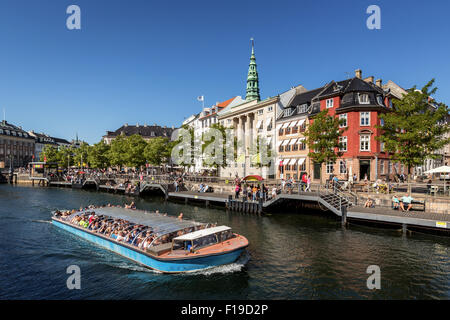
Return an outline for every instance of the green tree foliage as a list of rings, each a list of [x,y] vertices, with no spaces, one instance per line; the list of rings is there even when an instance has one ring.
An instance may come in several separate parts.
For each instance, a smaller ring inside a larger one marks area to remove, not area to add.
[[[89,166],[88,160],[88,156],[90,147],[86,142],[83,142],[80,146],[79,148],[75,148],[74,151],[74,161],[76,166],[81,167]]]
[[[129,167],[135,167],[133,168],[139,167],[145,164],[146,160],[144,155],[144,151],[146,147],[147,143],[140,135],[135,134],[135,135],[130,136],[124,141],[126,141],[125,145],[126,157],[125,165]]]
[[[381,136],[377,137],[378,140],[384,142],[386,151],[392,153],[392,160],[400,162],[407,166],[409,174],[412,167],[417,166],[422,164],[426,158],[430,158],[435,159],[439,157],[435,152],[450,142],[450,138],[445,138],[445,133],[450,132],[449,124],[444,121],[448,115],[449,111],[447,106],[441,103],[435,103],[436,108],[431,105],[430,96],[436,92],[437,88],[432,88],[435,79],[431,79],[421,90],[417,90],[415,85],[401,100],[393,99],[393,110],[379,116],[385,122],[377,128],[382,130]]]
[[[49,145],[45,145],[40,155],[40,161],[44,161],[44,159],[48,162],[59,162],[60,158],[59,154],[58,153],[58,148],[55,146]]]
[[[120,135],[113,140],[112,140],[109,152],[108,152],[110,163],[111,165],[120,167],[124,166],[127,161],[127,154],[126,156],[127,149],[126,144],[127,146],[127,137],[123,135]]]
[[[160,137],[149,140],[144,150],[144,156],[148,163],[155,166],[159,166],[164,163],[167,163],[171,153],[171,147],[172,143],[170,142],[168,138]]]
[[[58,152],[58,162],[60,167],[64,167],[66,168],[74,165],[74,161],[75,149],[72,147],[61,146]]]
[[[95,168],[103,169],[109,167],[110,163],[109,157],[110,155],[110,146],[108,145],[102,140],[89,148],[88,159],[88,161],[90,165],[90,167]]]
[[[190,142],[191,151],[189,155],[187,156],[186,157],[187,152],[188,151],[184,150],[183,151],[184,156],[182,158],[180,153],[178,155],[180,158],[180,162],[176,164],[182,166],[188,167],[188,168],[194,165],[195,154],[199,153],[194,149],[196,148],[200,145],[199,140],[200,142],[200,137],[195,137],[194,133],[194,129],[186,125],[182,125],[181,129],[187,130]],[[179,134],[178,139],[171,144],[171,154],[175,146],[184,146],[183,135]],[[179,149],[175,148],[176,150],[181,152],[183,150]]]
[[[326,109],[319,113],[313,118],[313,122],[308,127],[304,134],[310,151],[308,155],[314,162],[319,164],[331,162],[335,162],[342,154],[339,150],[342,146],[338,139],[347,128],[338,128],[345,120],[329,115]]]
[[[202,138],[202,154],[206,157],[203,161],[203,166],[209,166],[216,169],[220,167],[224,168],[228,165],[227,161],[226,148],[226,128],[219,123],[216,123],[211,125],[203,135]],[[221,140],[216,142],[216,137],[211,133],[215,131],[220,134]],[[209,153],[204,151],[212,150],[213,143],[216,144],[213,152]],[[218,150],[219,147],[222,150]]]

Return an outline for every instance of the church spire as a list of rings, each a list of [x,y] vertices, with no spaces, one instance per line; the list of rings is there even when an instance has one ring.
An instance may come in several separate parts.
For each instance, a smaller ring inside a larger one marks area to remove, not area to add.
[[[252,44],[252,49],[249,67],[247,79],[246,98],[247,101],[255,100],[255,99],[259,101],[260,99],[259,88],[259,84],[257,68],[255,55],[254,52],[254,42],[253,38],[251,38]]]

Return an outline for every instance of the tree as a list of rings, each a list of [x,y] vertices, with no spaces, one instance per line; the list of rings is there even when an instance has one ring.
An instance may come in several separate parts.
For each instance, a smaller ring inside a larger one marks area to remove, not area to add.
[[[164,163],[169,159],[170,155],[171,147],[171,143],[168,138],[161,137],[157,137],[148,141],[148,142],[144,150],[144,156],[147,161],[151,164],[155,166],[159,166]]]
[[[147,144],[145,140],[139,134],[135,134],[125,139],[125,149],[126,153],[125,158],[125,164],[126,166],[135,168],[140,166],[145,165],[145,160],[144,151]]]
[[[417,90],[415,85],[402,99],[393,99],[393,110],[379,116],[382,121],[382,125],[376,126],[382,130],[381,136],[375,138],[384,143],[384,147],[386,151],[392,153],[392,160],[399,162],[407,166],[408,174],[408,180],[411,168],[422,164],[428,158],[435,159],[440,156],[435,152],[450,142],[450,138],[446,138],[445,134],[450,132],[450,126],[445,120],[449,112],[448,107],[442,103],[435,103],[429,99],[437,90],[437,87],[432,88],[435,80],[431,79],[421,90]]]
[[[58,162],[60,167],[69,167],[75,163],[74,154],[75,156],[75,151],[73,147],[61,146],[58,152]]]
[[[59,160],[58,148],[54,146],[50,145],[45,145],[40,155],[40,161],[44,161],[45,158],[46,162],[59,162],[60,158]]]
[[[304,133],[309,150],[308,156],[316,163],[322,165],[322,163],[326,163],[330,162],[335,163],[338,157],[341,157],[343,153],[339,151],[342,145],[339,141],[339,138],[346,129],[338,127],[346,120],[329,115],[326,109],[319,113],[314,117],[312,122]]]
[[[88,157],[90,146],[85,142],[84,142],[79,146],[81,147],[77,148],[74,149],[75,153],[74,157],[75,157],[74,161],[77,166],[82,167],[88,165]]]
[[[110,145],[106,144],[103,140],[93,145],[89,150],[88,157],[88,161],[91,167],[103,169],[108,167],[110,165],[110,161],[109,157]]]
[[[113,140],[112,140],[110,148],[108,155],[110,162],[111,165],[119,166],[120,167],[124,166],[127,160],[126,157],[127,148],[126,147],[126,138],[124,135],[120,135]]]
[[[211,125],[208,129],[203,135],[201,141],[203,142],[202,147],[203,165],[212,167],[216,169],[220,167],[224,168],[228,165],[227,160],[226,147],[227,149],[226,132],[226,128],[219,123],[216,123]]]
[[[194,133],[194,129],[186,125],[182,125],[180,129],[178,129],[178,139],[171,144],[170,153],[176,164],[181,166],[188,167],[188,168],[194,165],[195,161],[195,155],[199,153],[196,149],[199,145],[200,137],[196,137]]]

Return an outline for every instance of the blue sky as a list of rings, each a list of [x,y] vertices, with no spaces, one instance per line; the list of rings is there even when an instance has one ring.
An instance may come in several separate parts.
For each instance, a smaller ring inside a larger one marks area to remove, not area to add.
[[[246,79],[250,53],[250,37],[254,37],[262,99],[276,95],[299,83],[311,90],[333,80],[344,80],[358,68],[363,69],[363,75],[394,81],[404,87],[421,86],[434,77],[439,89],[435,97],[450,105],[450,44],[449,1],[361,0],[325,1],[321,0],[271,1],[229,1],[75,0],[42,0],[38,1],[2,0],[0,4],[0,112],[5,108],[7,120],[28,130],[43,131],[54,136],[71,139],[77,135],[90,143],[98,142],[107,130],[115,130],[124,123],[142,123],[179,126],[185,117],[200,111],[201,104],[195,98],[204,94],[206,106],[238,95],[245,96]],[[66,25],[66,7],[76,3],[81,9],[81,30],[67,30]],[[381,7],[381,30],[369,30],[366,26],[366,9],[371,3]]]

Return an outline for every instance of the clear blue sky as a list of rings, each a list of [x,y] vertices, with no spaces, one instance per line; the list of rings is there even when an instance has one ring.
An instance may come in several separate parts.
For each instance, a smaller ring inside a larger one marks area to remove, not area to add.
[[[204,94],[207,106],[237,95],[245,96],[246,79],[250,53],[250,37],[254,37],[262,98],[276,95],[299,83],[311,90],[333,80],[342,80],[359,67],[364,75],[394,81],[407,89],[415,84],[421,86],[434,77],[439,90],[435,98],[450,105],[450,44],[449,1],[379,0],[359,0],[325,1],[321,0],[269,1],[229,0],[225,1],[79,0],[41,0],[37,1],[1,0],[0,5],[0,113],[6,107],[6,120],[29,129],[72,140],[78,131],[79,137],[91,143],[99,141],[106,130],[115,130],[124,123],[142,123],[179,126],[185,117],[200,111],[201,103],[195,99]],[[66,28],[66,9],[71,3],[81,7],[82,30],[72,32]],[[381,7],[381,30],[369,30],[366,26],[366,7],[375,3]]]

